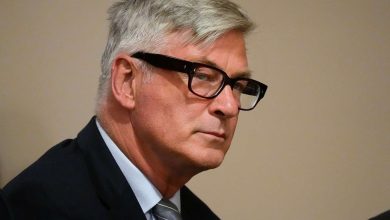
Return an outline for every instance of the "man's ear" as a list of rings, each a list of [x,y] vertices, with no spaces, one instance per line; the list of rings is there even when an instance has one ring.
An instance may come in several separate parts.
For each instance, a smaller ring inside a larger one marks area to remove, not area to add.
[[[126,54],[118,54],[112,64],[111,73],[111,85],[112,93],[117,102],[124,107],[128,109],[134,108],[135,102],[135,72],[134,66],[130,57]]]

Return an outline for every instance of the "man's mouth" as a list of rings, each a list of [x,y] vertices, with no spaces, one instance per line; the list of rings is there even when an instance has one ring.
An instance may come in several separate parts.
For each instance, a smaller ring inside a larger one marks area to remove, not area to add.
[[[211,131],[200,131],[200,133],[201,133],[212,136],[219,138],[225,139],[226,137],[225,133],[221,132]]]

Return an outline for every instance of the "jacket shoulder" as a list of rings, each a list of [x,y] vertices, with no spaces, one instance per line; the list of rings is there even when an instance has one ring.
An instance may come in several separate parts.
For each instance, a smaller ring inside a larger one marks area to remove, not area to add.
[[[96,207],[102,205],[97,202],[99,200],[96,194],[93,190],[93,185],[89,179],[88,170],[80,150],[77,143],[77,139],[67,139],[49,149],[46,153],[7,184],[4,189],[4,194],[8,201],[12,211],[17,219],[27,219],[32,216],[42,219],[54,218],[59,219],[66,216],[70,213],[80,212],[80,216],[86,212],[80,210],[79,205],[81,201],[86,203],[83,209],[87,209],[96,210]]]

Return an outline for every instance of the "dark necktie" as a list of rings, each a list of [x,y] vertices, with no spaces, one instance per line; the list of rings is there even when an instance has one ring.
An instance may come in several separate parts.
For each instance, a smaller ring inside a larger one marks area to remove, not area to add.
[[[164,199],[162,199],[157,205],[153,207],[152,212],[154,216],[155,216],[157,220],[182,220],[180,213],[178,209],[173,203],[168,200]]]

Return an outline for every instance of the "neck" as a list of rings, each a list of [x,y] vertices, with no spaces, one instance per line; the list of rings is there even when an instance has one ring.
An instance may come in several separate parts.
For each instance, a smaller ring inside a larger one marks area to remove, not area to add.
[[[151,182],[159,191],[164,198],[170,198],[186,183],[199,172],[194,172],[192,168],[185,168],[184,163],[176,162],[171,157],[164,160],[146,144],[143,144],[135,134],[131,121],[130,113],[119,108],[112,107],[112,105],[105,105],[97,115],[97,118],[102,127],[113,141],[124,154]]]

